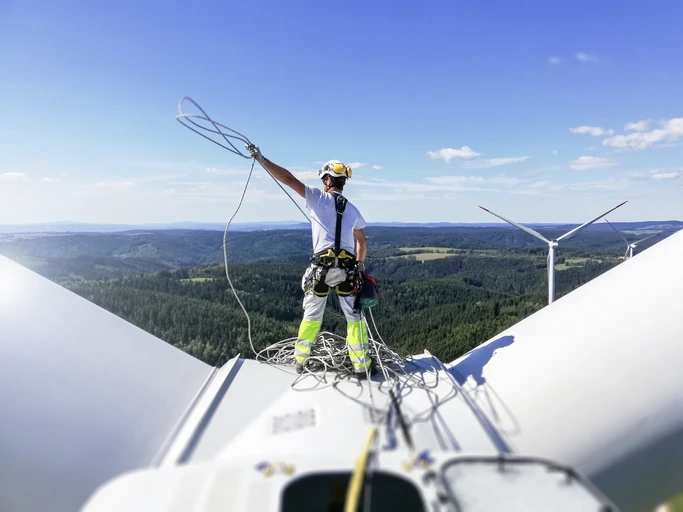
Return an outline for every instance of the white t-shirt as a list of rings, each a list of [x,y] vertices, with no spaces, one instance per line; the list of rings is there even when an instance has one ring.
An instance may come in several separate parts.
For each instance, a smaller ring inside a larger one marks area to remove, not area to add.
[[[336,200],[334,195],[323,191],[305,184],[305,193],[306,205],[311,213],[312,238],[314,255],[335,246],[336,218],[337,217],[335,204]],[[355,255],[355,239],[352,231],[358,229],[364,229],[367,224],[356,207],[348,201],[342,219],[341,240],[340,247],[350,253]]]

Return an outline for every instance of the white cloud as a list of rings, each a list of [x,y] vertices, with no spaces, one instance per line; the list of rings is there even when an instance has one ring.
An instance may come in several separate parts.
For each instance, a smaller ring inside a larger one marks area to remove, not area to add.
[[[102,188],[121,189],[125,189],[130,188],[136,186],[135,182],[129,181],[119,181],[117,182],[98,182],[93,184],[94,188]]]
[[[225,168],[210,167],[206,168],[206,172],[211,174],[224,176],[227,175],[240,175],[246,172],[243,170],[238,170]]]
[[[24,181],[29,179],[25,173],[17,172],[7,172],[5,173],[0,173],[0,181]]]
[[[380,188],[384,190],[392,190],[396,193],[401,194],[405,193],[414,194],[472,191],[489,191],[494,192],[511,187],[520,183],[522,180],[515,178],[497,177],[491,178],[487,178],[479,176],[450,176],[440,176],[427,178],[427,183],[421,182],[393,181],[389,182],[383,181],[358,181],[354,183],[354,187],[365,188]]]
[[[600,127],[592,126],[580,126],[576,128],[570,128],[570,131],[575,134],[588,134],[592,136],[610,136],[614,134],[614,130],[610,129],[606,130]]]
[[[660,128],[649,131],[634,132],[627,135],[619,135],[603,140],[603,145],[608,147],[638,149],[646,149],[658,142],[674,142],[683,136],[683,117],[678,118],[673,118],[662,122]]]
[[[590,55],[583,52],[577,52],[575,55],[576,60],[577,60],[584,63],[591,62],[593,63],[598,62],[598,57],[595,55]]]
[[[353,169],[351,170],[356,169],[362,167],[366,165],[366,163],[362,162],[352,162],[347,165]]]
[[[383,169],[383,166],[377,165],[373,165],[372,168],[376,170],[380,170]]]
[[[69,174],[65,172],[62,172],[61,175],[64,176],[69,176]]]
[[[481,155],[481,154],[474,151],[467,146],[463,146],[463,147],[459,149],[447,148],[443,148],[437,151],[430,151],[426,153],[432,159],[437,159],[441,158],[448,164],[452,159],[456,158],[465,159],[471,159]]]
[[[529,156],[523,156],[521,157],[493,158],[489,159],[480,159],[467,162],[466,166],[473,169],[484,168],[488,168],[511,164],[521,162],[529,159]]]
[[[583,182],[567,184],[557,188],[560,190],[577,191],[592,190],[622,190],[628,187],[628,183],[626,180],[616,179],[612,178],[604,181],[596,182]]]
[[[147,183],[151,182],[164,181],[181,178],[185,176],[185,174],[175,173],[176,174],[156,175],[150,175],[144,176],[130,180],[135,183]]]
[[[165,189],[164,188],[163,193],[172,194],[176,193],[177,189],[173,188],[171,189]]]
[[[470,185],[498,185],[508,187],[517,185],[521,183],[521,180],[516,178],[497,177],[491,178],[486,178],[478,176],[442,176],[429,178],[428,181],[435,184],[459,187],[464,187]]]
[[[550,56],[548,59],[548,63],[554,65],[556,65],[562,63],[562,60],[558,57],[554,56]]]
[[[42,178],[43,183],[44,182],[53,183],[59,183],[60,181],[59,179],[55,179],[47,177]]]
[[[520,195],[542,195],[553,194],[564,191],[603,190],[622,190],[628,187],[630,181],[622,179],[612,178],[599,181],[566,183],[552,182],[546,179],[542,180],[530,178],[518,178],[499,176],[490,178],[479,176],[449,176],[428,177],[426,183],[422,182],[393,181],[385,183],[375,183],[371,181],[366,181],[355,183],[362,189],[373,188],[372,195],[362,195],[369,199],[374,197],[379,186],[384,191],[390,190],[394,194],[417,194],[424,195],[424,200],[444,193],[477,192],[498,193]]]
[[[529,156],[492,158],[482,159],[476,158],[483,154],[477,153],[467,146],[463,146],[461,149],[443,148],[438,151],[431,151],[426,154],[432,159],[442,158],[447,163],[456,158],[466,161],[462,164],[469,169],[479,169],[495,167],[521,162],[530,158]]]
[[[576,170],[592,170],[609,168],[617,165],[617,163],[609,160],[605,158],[589,156],[582,156],[575,160],[568,163],[569,167]]]
[[[200,181],[175,181],[173,182],[169,182],[170,185],[178,185],[196,187],[206,188],[210,186],[221,186],[210,182]]]
[[[683,175],[681,171],[675,170],[668,171],[653,171],[651,174],[651,179],[657,181],[673,179],[677,179]]]
[[[640,121],[631,123],[627,123],[625,126],[625,130],[627,131],[631,131],[642,132],[647,130],[648,129],[649,121],[645,120]]]
[[[554,156],[558,156],[558,152],[557,150],[553,150],[552,153]]]
[[[186,175],[175,173],[177,174],[157,175],[150,175],[133,178],[107,181],[102,181],[88,184],[87,186],[102,189],[108,189],[119,190],[128,189],[140,186],[142,190],[146,184],[163,181],[167,181],[171,184],[173,184],[172,180],[184,177]]]
[[[151,169],[169,172],[195,172],[205,166],[205,164],[193,161],[144,161],[140,162],[134,162],[133,165],[140,168]]]
[[[318,179],[318,175],[317,171],[293,171],[292,174],[298,179],[302,181],[309,181],[316,180]]]

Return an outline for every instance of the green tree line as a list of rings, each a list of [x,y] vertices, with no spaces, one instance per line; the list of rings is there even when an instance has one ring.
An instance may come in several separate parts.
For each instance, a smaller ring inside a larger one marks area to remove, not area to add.
[[[523,252],[496,256],[455,256],[422,262],[413,258],[376,258],[369,260],[368,271],[380,281],[380,304],[373,309],[378,328],[385,341],[402,354],[421,353],[425,348],[445,361],[450,361],[544,306],[547,300],[545,259],[542,254]],[[66,279],[63,284],[87,299],[212,365],[220,365],[238,353],[245,357],[253,357],[247,334],[247,322],[228,285],[223,265],[209,265],[101,280]],[[301,276],[306,267],[304,263],[273,263],[236,263],[229,266],[230,275],[240,298],[251,317],[253,341],[256,351],[282,339],[295,336],[301,316]],[[558,294],[566,293],[612,267],[613,263],[589,263],[557,273]],[[345,333],[345,322],[335,298],[331,297],[322,328],[341,334]]]

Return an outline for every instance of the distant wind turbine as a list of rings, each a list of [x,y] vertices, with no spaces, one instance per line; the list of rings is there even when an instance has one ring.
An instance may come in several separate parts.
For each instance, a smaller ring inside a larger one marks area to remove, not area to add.
[[[547,258],[548,280],[548,304],[551,304],[555,299],[555,251],[558,246],[560,241],[567,240],[575,235],[581,230],[590,225],[625,204],[628,201],[625,201],[587,222],[575,228],[556,239],[549,240],[538,232],[532,229],[505,218],[481,206],[478,206],[483,210],[520,229],[539,239],[548,244],[549,249]]]
[[[659,232],[634,242],[628,242],[619,230],[617,230],[605,217],[605,220],[610,226],[621,238],[627,246],[626,251],[624,255],[624,260],[629,259],[633,257],[633,252],[637,245],[642,242],[656,236],[660,234]]]

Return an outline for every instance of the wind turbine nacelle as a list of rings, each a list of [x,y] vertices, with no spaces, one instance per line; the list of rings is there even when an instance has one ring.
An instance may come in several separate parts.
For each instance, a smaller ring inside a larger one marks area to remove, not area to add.
[[[470,374],[477,379],[470,379],[472,401],[485,412],[507,441],[519,452],[558,461],[576,468],[588,477],[625,512],[649,510],[680,492],[683,478],[683,386],[680,369],[683,353],[683,302],[678,298],[683,285],[683,274],[680,270],[680,255],[683,251],[682,231],[596,278],[476,348],[453,363],[451,368],[464,382]]]

